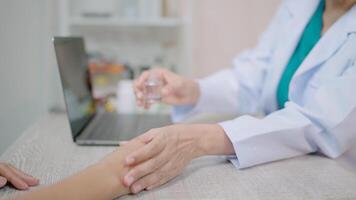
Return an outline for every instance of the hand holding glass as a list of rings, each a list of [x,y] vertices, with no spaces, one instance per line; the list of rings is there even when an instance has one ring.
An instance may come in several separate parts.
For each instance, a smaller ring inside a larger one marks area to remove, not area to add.
[[[141,106],[147,109],[149,108],[151,104],[160,102],[171,105],[176,105],[195,104],[200,94],[198,83],[195,80],[186,78],[172,72],[166,69],[160,68],[156,68],[143,72],[140,76],[134,83],[134,88],[137,104],[139,106]]]

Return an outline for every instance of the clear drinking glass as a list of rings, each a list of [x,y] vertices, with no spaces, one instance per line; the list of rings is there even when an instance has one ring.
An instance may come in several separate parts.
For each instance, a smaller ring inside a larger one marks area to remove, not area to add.
[[[145,83],[145,102],[146,104],[150,104],[159,103],[161,100],[161,89],[163,84],[160,78],[155,74],[151,72],[148,77],[148,78]]]

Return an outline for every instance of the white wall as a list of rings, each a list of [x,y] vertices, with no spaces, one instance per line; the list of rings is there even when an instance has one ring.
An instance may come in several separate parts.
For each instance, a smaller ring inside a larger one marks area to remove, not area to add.
[[[54,69],[53,51],[50,43],[51,36],[55,28],[54,17],[55,4],[54,0],[1,0],[0,3],[0,102],[0,154],[30,125],[37,120],[42,114],[46,113],[50,104],[54,101],[55,96],[50,92],[55,84],[51,84],[51,82],[56,82],[56,76],[53,69]]]
[[[192,41],[193,54],[192,57],[192,76],[199,77],[205,76],[223,68],[230,67],[232,59],[236,54],[255,45],[260,34],[265,30],[281,1],[282,0],[224,0],[220,1],[216,0],[195,0],[193,8]]]

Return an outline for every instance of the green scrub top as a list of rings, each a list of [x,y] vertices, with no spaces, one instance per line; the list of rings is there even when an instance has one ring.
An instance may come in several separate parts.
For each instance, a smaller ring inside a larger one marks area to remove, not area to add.
[[[277,99],[278,105],[280,109],[284,108],[284,104],[288,101],[289,87],[292,78],[298,68],[302,63],[309,53],[319,40],[321,37],[323,24],[323,20],[322,18],[325,7],[325,0],[321,0],[318,7],[304,30],[299,42],[284,71],[281,77],[277,90]]]

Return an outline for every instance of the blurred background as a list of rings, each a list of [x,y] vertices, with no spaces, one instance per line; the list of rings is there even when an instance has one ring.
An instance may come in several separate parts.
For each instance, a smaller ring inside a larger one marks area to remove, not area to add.
[[[56,36],[84,36],[86,44],[86,49],[89,56],[89,66],[94,87],[93,96],[99,101],[103,101],[104,109],[108,111],[118,111],[117,94],[127,92],[127,84],[119,84],[129,82],[137,76],[144,70],[152,66],[159,66],[167,68],[187,76],[197,78],[203,77],[223,68],[231,66],[231,61],[234,56],[246,48],[251,48],[256,44],[258,37],[265,28],[279,5],[280,0],[271,0],[267,1],[255,0],[144,0],[0,0],[0,93],[1,97],[0,110],[0,154],[20,136],[23,131],[49,112],[64,111],[63,96],[51,37]],[[136,107],[122,112],[141,112]],[[158,106],[157,110],[169,110],[163,106]]]

